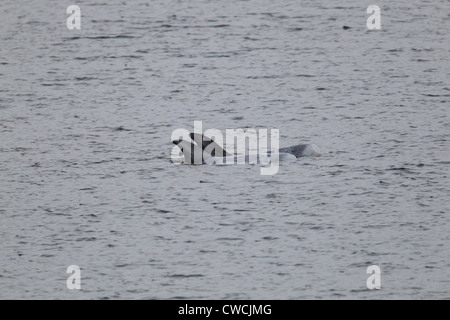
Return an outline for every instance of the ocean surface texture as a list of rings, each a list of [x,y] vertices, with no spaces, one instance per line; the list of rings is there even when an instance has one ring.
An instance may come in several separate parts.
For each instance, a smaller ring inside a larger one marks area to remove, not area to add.
[[[0,13],[0,299],[450,299],[450,176],[450,83],[450,1],[275,1],[265,0],[155,1],[133,0],[27,1],[1,0]],[[301,143],[317,143],[324,156],[281,163],[278,174],[261,176],[259,165],[203,166],[173,165],[171,135],[176,128],[193,129],[194,121],[202,121],[204,129],[280,129],[280,148]],[[376,4],[381,8],[381,30],[368,30],[366,7]],[[68,30],[66,8],[74,3],[81,8],[81,29]],[[367,266],[381,267],[381,290],[367,289]],[[66,284],[70,264],[81,267],[81,289],[69,290]]]

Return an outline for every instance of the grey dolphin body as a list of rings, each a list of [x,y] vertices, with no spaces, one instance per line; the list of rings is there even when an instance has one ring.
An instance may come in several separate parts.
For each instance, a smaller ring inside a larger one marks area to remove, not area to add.
[[[290,147],[280,148],[279,151],[293,154],[295,157],[299,157],[303,156],[303,151],[306,149],[307,145],[305,144],[301,144],[299,145],[292,146]]]
[[[313,144],[301,144],[288,147],[280,148],[278,152],[281,155],[285,154],[289,154],[293,155],[297,158],[307,156],[320,156],[322,155],[317,145]],[[210,138],[203,135],[204,134],[199,134],[189,133],[192,140],[200,142],[201,141],[203,150],[212,143],[216,145],[211,155],[216,157],[215,151],[217,150],[218,155],[222,156],[223,155],[231,155],[231,154],[219,146],[215,141]],[[268,151],[269,156],[271,151]],[[286,158],[283,155],[282,158]]]
[[[280,153],[268,154],[264,156],[258,154],[242,155],[233,155],[227,152],[217,145],[218,146],[216,150],[218,154],[223,151],[223,155],[217,156],[202,151],[212,142],[208,141],[201,148],[192,141],[188,141],[181,139],[172,141],[176,145],[179,147],[183,154],[185,164],[244,164],[258,164],[256,163],[267,164],[273,162],[278,162],[290,160],[295,158],[292,154],[286,153]]]
[[[185,165],[186,164],[204,164],[206,163],[205,158],[205,156],[208,156],[198,145],[193,143],[192,141],[188,141],[181,139],[179,140],[173,140],[172,142],[179,147],[183,155]]]
[[[274,153],[272,154],[268,153],[265,157],[259,154],[243,155],[244,156],[235,155],[223,157],[215,157],[215,164],[238,164],[242,163],[249,164],[257,164],[255,163],[263,164],[267,164],[271,162],[281,162],[291,160],[296,158],[292,154],[286,153]]]
[[[297,158],[307,156],[320,156],[322,155],[317,145],[313,144],[301,144],[293,146],[278,149],[280,153],[288,153],[293,155]]]

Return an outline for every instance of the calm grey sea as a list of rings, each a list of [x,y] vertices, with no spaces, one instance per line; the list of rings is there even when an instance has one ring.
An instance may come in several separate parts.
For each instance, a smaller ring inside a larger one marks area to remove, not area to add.
[[[0,13],[0,299],[450,299],[450,176],[450,83],[450,1],[286,1],[253,0],[245,1],[166,1],[122,0],[33,1],[1,0]],[[281,147],[307,142],[318,144],[324,156],[282,163],[278,175],[262,176],[258,165],[212,166],[175,166],[170,159],[172,131],[179,128],[193,129],[194,120],[203,121],[203,128],[279,128]],[[66,8],[73,3],[81,7],[81,30],[68,30]],[[381,290],[368,290],[366,267],[377,264],[381,270]],[[81,290],[69,290],[66,285],[68,265],[81,267]],[[381,30],[367,30],[368,5],[381,7]]]

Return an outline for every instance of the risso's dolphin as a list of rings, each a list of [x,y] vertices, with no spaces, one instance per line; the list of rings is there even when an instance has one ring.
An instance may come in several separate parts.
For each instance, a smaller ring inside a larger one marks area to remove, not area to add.
[[[278,151],[279,154],[290,154],[295,156],[296,158],[308,156],[323,156],[316,144],[299,144],[290,147],[280,148]],[[216,157],[216,151],[218,156],[228,156],[233,155],[224,149],[212,139],[202,134],[194,133],[190,133],[190,138],[197,142],[202,142],[202,149],[204,150],[208,148],[210,151],[212,148],[211,155]],[[267,152],[270,154],[270,151]]]
[[[212,140],[203,140],[202,147],[197,144],[194,139],[191,141],[181,139],[171,141],[180,148],[183,156],[183,164],[215,164],[219,165],[224,164],[267,164],[273,162],[280,162],[295,159],[295,156],[289,153],[268,153],[264,155],[262,154],[254,154],[244,155],[232,154],[226,151],[218,144]]]
[[[294,155],[296,158],[308,156],[322,156],[322,154],[319,149],[319,147],[315,144],[301,144],[293,146],[278,149],[280,153],[288,153]]]

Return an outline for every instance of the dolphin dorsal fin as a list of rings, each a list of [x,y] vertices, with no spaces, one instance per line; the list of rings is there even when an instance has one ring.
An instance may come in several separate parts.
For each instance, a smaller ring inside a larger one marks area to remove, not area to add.
[[[212,156],[218,156],[222,155],[223,157],[232,155],[234,154],[228,152],[225,150],[217,143],[212,139],[202,134],[194,133],[190,133],[190,138],[197,143],[201,141],[202,149],[203,151],[207,151],[211,150],[213,151],[209,154]]]
[[[174,140],[176,141],[171,141],[175,144],[181,149],[184,159],[184,163],[187,164],[202,164],[203,162],[203,151],[199,146],[192,142],[184,140]]]

